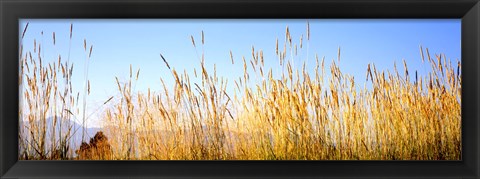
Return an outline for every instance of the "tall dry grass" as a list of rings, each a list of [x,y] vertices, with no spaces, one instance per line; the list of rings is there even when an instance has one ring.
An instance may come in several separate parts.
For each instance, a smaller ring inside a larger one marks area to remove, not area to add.
[[[461,141],[461,61],[452,62],[442,54],[431,55],[427,49],[420,48],[421,63],[429,70],[423,76],[416,71],[409,71],[407,62],[402,60],[403,68],[398,68],[395,61],[393,71],[377,69],[374,63],[365,67],[366,76],[354,76],[340,69],[339,63],[348,63],[348,59],[342,59],[339,46],[338,55],[326,68],[324,58],[315,57],[316,65],[313,71],[308,71],[306,60],[300,59],[299,54],[304,50],[309,54],[310,28],[307,22],[306,41],[300,36],[298,45],[293,39],[287,26],[282,45],[277,38],[275,50],[280,75],[274,75],[272,67],[265,67],[265,61],[262,50],[256,50],[253,46],[251,58],[234,59],[234,53],[230,50],[230,60],[233,67],[243,68],[243,73],[232,82],[217,74],[216,65],[211,69],[207,68],[204,52],[205,34],[201,31],[200,44],[195,44],[195,38],[191,36],[192,44],[196,51],[199,45],[202,49],[201,55],[197,55],[199,63],[193,74],[178,71],[168,63],[168,58],[160,54],[159,59],[164,62],[174,80],[174,84],[166,84],[160,79],[163,89],[149,89],[145,92],[133,91],[132,86],[141,77],[139,69],[129,68],[129,79],[125,81],[116,80],[119,95],[107,100],[112,106],[105,106],[103,112],[104,132],[108,139],[112,151],[110,159],[121,160],[341,160],[460,160],[462,148]],[[29,88],[48,93],[48,81],[35,81]],[[41,108],[31,108],[30,112],[22,111],[33,119],[42,119]],[[47,93],[35,93],[35,99],[27,98],[27,103],[40,102]],[[33,131],[33,140],[41,140],[47,137],[41,131]],[[34,154],[38,146],[28,150],[27,155]],[[234,86],[234,92],[227,92],[228,85]],[[22,145],[29,146],[27,140],[23,141]],[[191,78],[200,79],[192,83]],[[46,73],[39,70],[40,76]],[[357,84],[364,79],[364,84]]]
[[[72,77],[74,73],[74,64],[70,62],[70,54],[73,35],[73,24],[70,25],[70,31],[68,39],[69,46],[66,60],[58,53],[54,60],[50,59],[45,60],[45,49],[42,43],[37,43],[36,39],[33,40],[33,49],[24,52],[24,37],[27,32],[29,22],[27,23],[20,40],[19,65],[19,91],[20,95],[19,118],[19,159],[28,160],[65,160],[72,159],[76,156],[75,149],[71,148],[75,143],[84,142],[86,139],[85,134],[87,115],[84,110],[81,115],[78,103],[79,102],[80,92],[75,93],[72,84]],[[85,80],[85,90],[83,94],[83,108],[86,109],[86,97],[90,92],[90,83],[88,79],[88,68],[93,46],[87,50],[86,45],[86,40],[84,40],[84,45],[86,57],[85,68],[86,73]],[[53,51],[58,52],[57,45],[57,38],[54,31],[52,34],[52,38],[53,49],[47,49]],[[75,126],[72,121],[77,119],[79,116],[82,116],[82,128]],[[82,140],[77,142],[74,136],[78,133],[82,133]],[[44,33],[42,30],[41,37],[43,43]]]
[[[19,154],[21,159],[67,159],[72,155],[72,151],[69,147],[73,141],[71,139],[72,134],[76,132],[69,120],[65,120],[72,118],[78,98],[75,97],[72,87],[73,64],[68,62],[63,62],[60,54],[55,61],[45,64],[42,46],[42,43],[37,43],[36,38],[33,42],[33,51],[23,52],[23,44],[20,45],[20,64],[19,83],[21,96],[19,110],[20,121],[19,148]],[[56,38],[55,33],[52,33],[52,40],[54,47],[56,44]],[[28,22],[22,34],[21,43],[28,27]],[[42,30],[41,36],[44,35]],[[71,30],[70,35],[71,40]]]

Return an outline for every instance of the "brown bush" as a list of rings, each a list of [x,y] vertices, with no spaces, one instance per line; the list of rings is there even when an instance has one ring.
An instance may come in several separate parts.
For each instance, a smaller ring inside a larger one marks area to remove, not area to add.
[[[102,133],[104,132],[98,131],[93,138],[91,138],[89,143],[83,142],[78,150],[76,150],[77,158],[79,160],[109,160],[113,159],[111,146],[108,141],[108,138]]]

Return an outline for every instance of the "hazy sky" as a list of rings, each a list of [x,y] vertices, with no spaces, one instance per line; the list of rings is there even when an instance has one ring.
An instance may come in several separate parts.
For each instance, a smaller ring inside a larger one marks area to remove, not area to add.
[[[115,77],[127,82],[129,75],[129,67],[131,63],[135,72],[140,67],[140,76],[134,91],[144,91],[149,87],[153,90],[162,90],[159,78],[163,78],[167,84],[172,84],[172,76],[160,57],[160,52],[168,61],[170,66],[182,73],[184,69],[193,76],[193,68],[199,68],[199,56],[205,51],[205,60],[209,71],[213,71],[213,64],[217,64],[217,75],[229,78],[229,86],[234,87],[233,79],[243,75],[242,55],[250,61],[252,45],[256,50],[263,49],[265,59],[265,66],[278,70],[278,59],[275,54],[275,42],[278,37],[282,50],[286,26],[288,26],[294,42],[298,43],[301,35],[304,35],[304,47],[295,60],[295,64],[299,65],[307,58],[306,19],[298,20],[231,20],[172,19],[154,20],[88,20],[22,19],[20,24],[20,35],[28,21],[29,25],[23,41],[25,51],[33,51],[33,39],[42,44],[43,63],[54,62],[60,53],[64,61],[68,55],[70,23],[73,23],[73,36],[69,61],[74,63],[73,86],[75,92],[83,92],[84,78],[84,68],[86,56],[83,47],[83,40],[87,40],[87,46],[94,45],[89,68],[89,78],[91,82],[91,93],[88,97],[87,114],[91,114],[111,96],[118,96]],[[410,71],[419,70],[419,74],[426,69],[421,63],[419,45],[429,48],[431,54],[443,53],[453,61],[461,58],[461,19],[438,20],[427,19],[419,20],[385,20],[309,19],[311,38],[308,44],[308,69],[315,68],[315,53],[321,58],[325,56],[326,67],[337,55],[337,49],[341,47],[341,60],[340,67],[343,72],[356,76],[357,85],[364,86],[367,63],[375,63],[377,69],[392,69],[394,60],[403,70],[402,59],[406,60]],[[202,29],[205,35],[205,46],[200,43]],[[235,65],[231,64],[229,51],[231,50],[235,59]],[[52,32],[56,32],[56,46],[52,42]],[[195,37],[197,48],[193,47],[190,36]],[[95,113],[88,124],[95,125]]]

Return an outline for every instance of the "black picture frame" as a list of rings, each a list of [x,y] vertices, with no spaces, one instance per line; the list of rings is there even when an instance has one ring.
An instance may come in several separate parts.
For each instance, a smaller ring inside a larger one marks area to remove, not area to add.
[[[206,178],[426,178],[480,178],[479,161],[479,134],[480,94],[479,86],[480,68],[479,64],[480,22],[480,4],[478,0],[297,0],[179,0],[123,0],[80,0],[0,0],[1,43],[0,78],[0,178],[171,178],[189,178],[193,177]],[[18,52],[19,18],[227,18],[388,18],[461,18],[462,38],[461,47],[463,88],[462,93],[462,135],[463,149],[461,161],[18,161]]]

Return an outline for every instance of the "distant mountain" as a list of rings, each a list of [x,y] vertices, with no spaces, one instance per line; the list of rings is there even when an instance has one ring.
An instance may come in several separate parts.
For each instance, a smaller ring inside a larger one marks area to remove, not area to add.
[[[71,137],[69,141],[73,144],[69,147],[72,149],[78,149],[81,144],[82,140],[82,134],[83,130],[85,130],[85,135],[84,139],[88,144],[88,142],[92,136],[93,137],[97,132],[102,130],[102,128],[95,128],[97,127],[88,128],[88,126],[84,129],[82,125],[72,120],[68,119],[66,119],[62,120],[62,125],[60,125],[60,117],[57,117],[57,122],[55,126],[55,136],[57,143],[58,143],[60,135],[59,136],[60,129],[64,135],[71,125],[71,131],[70,133]],[[46,119],[47,129],[46,127],[47,135],[46,145],[47,149],[51,146],[51,140],[49,140],[52,136],[52,131],[53,133],[52,126],[53,128],[54,117],[50,117]],[[19,122],[20,127],[26,125],[28,125],[24,127],[29,127],[27,122],[23,121]],[[24,135],[30,135],[29,133],[25,133]]]

